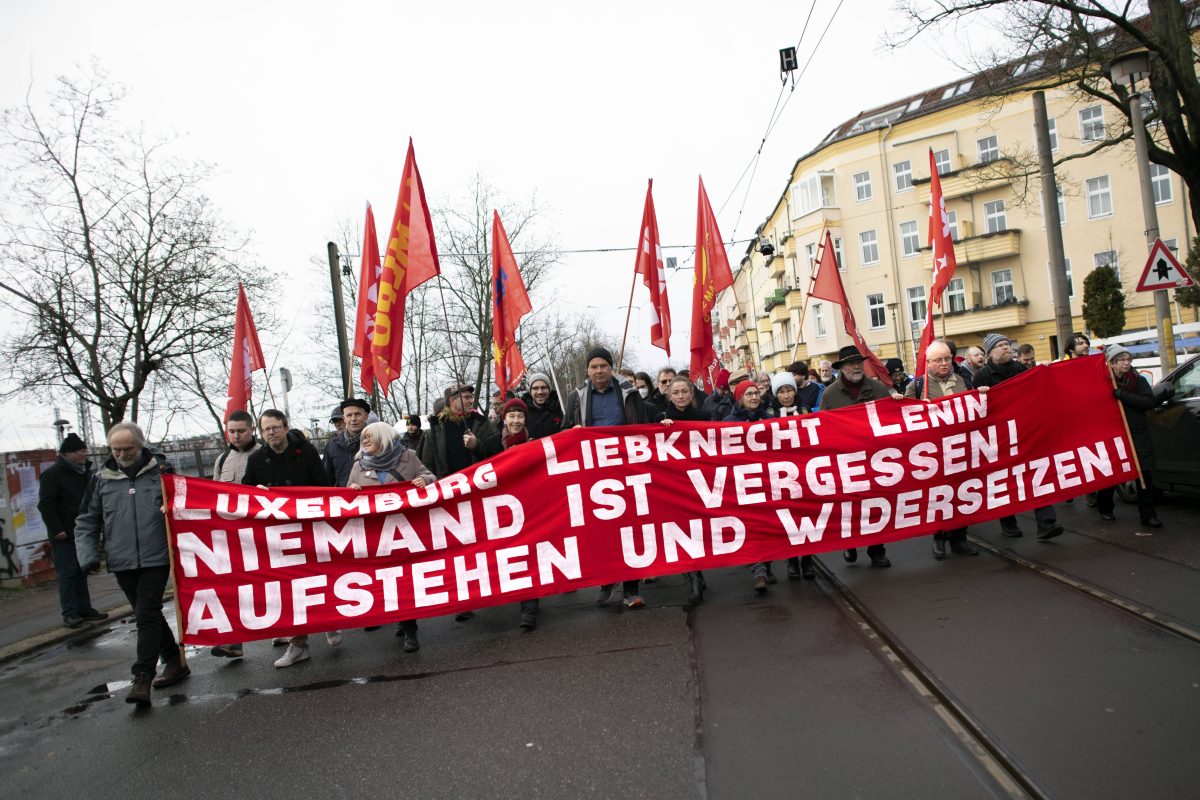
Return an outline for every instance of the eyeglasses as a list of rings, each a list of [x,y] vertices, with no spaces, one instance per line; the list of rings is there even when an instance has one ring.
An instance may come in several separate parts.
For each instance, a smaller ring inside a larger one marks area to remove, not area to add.
[[[935,358],[929,359],[929,363],[945,363],[953,361],[952,357],[939,357],[941,358]]]
[[[743,393],[743,397],[761,397],[761,393],[756,390],[747,390]]]
[[[286,427],[281,425],[277,425],[273,426],[268,426],[261,429],[264,434],[278,432],[286,429]]]

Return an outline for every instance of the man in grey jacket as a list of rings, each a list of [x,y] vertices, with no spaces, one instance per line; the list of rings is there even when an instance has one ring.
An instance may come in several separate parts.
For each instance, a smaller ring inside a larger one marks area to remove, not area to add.
[[[108,441],[112,454],[99,471],[86,508],[77,519],[75,533],[78,559],[82,569],[89,572],[99,567],[98,536],[104,530],[108,565],[134,610],[137,630],[137,658],[132,668],[134,681],[125,701],[143,706],[150,704],[151,689],[171,686],[191,674],[162,611],[164,590],[171,571],[163,504],[161,474],[170,471],[162,458],[147,448],[144,432],[134,423],[120,422],[109,428]],[[160,659],[167,664],[162,674],[156,678],[157,663]]]

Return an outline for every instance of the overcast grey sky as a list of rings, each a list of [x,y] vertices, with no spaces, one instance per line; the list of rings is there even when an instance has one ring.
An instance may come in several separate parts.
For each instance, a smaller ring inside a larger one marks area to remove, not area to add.
[[[801,2],[569,3],[98,3],[7,0],[0,8],[0,106],[20,104],[32,81],[34,95],[44,94],[53,77],[94,59],[130,92],[122,114],[129,122],[180,136],[177,154],[216,163],[219,173],[207,189],[226,220],[250,235],[256,261],[301,285],[286,291],[288,306],[298,310],[326,287],[311,282],[310,259],[322,256],[339,218],[360,219],[365,200],[372,201],[381,230],[391,221],[407,140],[412,135],[431,204],[459,196],[477,171],[513,200],[534,194],[549,209],[545,224],[565,250],[636,245],[647,178],[652,177],[663,244],[688,244],[694,240],[697,175],[703,175],[714,209],[722,205],[753,155],[779,97],[778,48],[798,43],[811,5]],[[747,239],[784,190],[794,159],[817,144],[832,127],[856,112],[955,78],[958,73],[928,41],[894,54],[881,50],[880,36],[895,21],[891,0],[843,0],[818,0],[798,52],[803,66],[832,16],[833,22],[765,146],[739,223],[745,182],[718,218],[724,238]],[[564,256],[553,282],[565,310],[592,307],[613,335],[619,338],[632,275],[633,252]],[[0,409],[0,450],[30,447],[50,440],[48,409],[9,402]],[[674,327],[671,364],[687,363],[691,273],[680,271],[668,280]],[[638,368],[656,368],[668,359],[648,343],[648,315],[635,309],[630,336]],[[268,359],[290,367],[308,345],[293,338],[280,350],[282,331],[262,337]],[[303,395],[293,414],[324,416],[334,399]],[[735,267],[745,247],[739,244],[728,251]],[[647,293],[640,286],[634,303],[646,307]],[[683,262],[690,251],[670,251]]]

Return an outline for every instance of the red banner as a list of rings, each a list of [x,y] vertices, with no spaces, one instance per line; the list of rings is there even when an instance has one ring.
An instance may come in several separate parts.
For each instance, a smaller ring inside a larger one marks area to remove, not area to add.
[[[1035,367],[984,394],[975,391],[930,402],[883,400],[834,411],[751,423],[691,423],[576,429],[519,446],[425,488],[391,485],[362,490],[291,487],[272,490],[173,476],[165,480],[176,584],[186,643],[207,645],[373,625],[508,603],[626,579],[737,565],[897,540],[978,523],[1045,505],[1136,477],[1138,468],[1104,359],[1096,356]],[[1071,402],[1071,424],[1046,411],[1066,399]]]

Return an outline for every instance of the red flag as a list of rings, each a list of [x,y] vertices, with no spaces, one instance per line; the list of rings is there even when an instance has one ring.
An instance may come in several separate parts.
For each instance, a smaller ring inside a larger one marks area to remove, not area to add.
[[[496,385],[502,394],[519,384],[524,375],[526,367],[516,343],[516,331],[522,317],[531,310],[531,304],[520,274],[505,230],[498,214],[494,211],[492,239],[493,336]]]
[[[239,281],[238,300],[236,310],[230,376],[227,393],[227,399],[224,420],[228,421],[229,416],[235,411],[246,410],[252,393],[251,375],[254,371],[265,370],[265,362],[254,322],[243,287]]]
[[[865,369],[868,375],[879,380],[889,387],[894,385],[882,361],[871,350],[857,328],[851,307],[842,282],[830,233],[826,230],[825,237],[816,275],[809,290],[810,296],[838,304],[842,310],[844,329],[853,340],[859,352],[866,358]]]
[[[373,390],[372,382],[375,374],[375,357],[372,351],[372,341],[377,310],[379,283],[382,270],[380,259],[376,227],[372,209],[368,202],[366,213],[366,220],[363,239],[358,298],[353,354],[361,359],[360,384],[368,394]]]
[[[934,304],[941,308],[943,293],[953,278],[956,267],[956,261],[948,216],[940,184],[940,178],[932,149],[930,149],[931,191],[928,238],[932,251],[933,265],[931,294],[927,300],[926,320],[918,348],[916,375],[925,375],[926,348],[932,343],[935,333],[933,317]]]
[[[381,273],[371,350],[374,355],[375,378],[386,398],[390,383],[399,376],[402,358],[405,302],[408,294],[420,285],[441,272],[429,213],[412,143],[410,138],[393,222],[389,232],[387,249]]]
[[[715,370],[719,368],[712,340],[711,313],[719,293],[733,285],[733,279],[722,239],[701,178],[699,184],[697,227],[690,346],[691,354],[689,372],[694,381],[701,381],[705,389],[712,391]]]
[[[651,344],[665,350],[670,355],[670,337],[671,333],[670,314],[666,285],[666,281],[658,228],[652,197],[652,180],[649,180],[639,240],[638,254],[635,264],[635,272],[642,275],[651,297]]]

